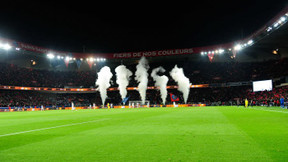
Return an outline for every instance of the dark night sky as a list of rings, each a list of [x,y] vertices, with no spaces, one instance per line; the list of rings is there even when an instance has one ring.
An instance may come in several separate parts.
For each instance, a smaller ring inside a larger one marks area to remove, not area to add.
[[[251,2],[247,1],[230,1],[230,3],[222,3],[218,1],[211,3],[174,5],[158,7],[146,7],[140,8],[133,6],[126,8],[116,8],[103,7],[99,5],[73,7],[69,9],[68,5],[58,6],[53,4],[40,6],[28,5],[29,7],[6,6],[0,10],[0,37],[8,38],[32,44],[57,50],[76,52],[82,52],[84,45],[86,52],[124,52],[154,50],[181,48],[187,48],[224,43],[240,39],[254,32],[270,20],[288,4],[283,1],[255,1]]]

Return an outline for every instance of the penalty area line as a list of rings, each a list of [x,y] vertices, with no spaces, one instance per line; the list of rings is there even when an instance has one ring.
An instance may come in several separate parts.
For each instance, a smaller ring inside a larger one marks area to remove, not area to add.
[[[101,119],[97,120],[89,121],[77,123],[74,123],[62,125],[50,127],[44,128],[42,128],[31,130],[19,132],[11,133],[0,135],[0,139],[1,137],[10,136],[21,134],[33,132],[46,130],[58,128],[71,126],[84,124],[89,123],[103,121],[108,119],[106,117],[105,119]]]

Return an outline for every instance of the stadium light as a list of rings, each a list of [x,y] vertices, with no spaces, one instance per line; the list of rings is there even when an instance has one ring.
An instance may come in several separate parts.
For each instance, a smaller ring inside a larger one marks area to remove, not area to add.
[[[58,60],[61,59],[61,56],[58,55],[57,58]]]
[[[282,16],[280,19],[281,22],[284,22],[286,19],[286,17]]]
[[[220,49],[218,50],[219,54],[220,54],[224,53],[224,49]]]
[[[240,44],[238,44],[234,46],[234,50],[238,51],[242,49],[242,45]]]
[[[70,61],[70,57],[68,56],[66,56],[65,59],[65,61]]]
[[[265,30],[268,32],[270,32],[272,29],[272,27],[269,27]]]
[[[48,59],[52,59],[56,56],[54,54],[50,53],[47,54]]]
[[[253,41],[254,40],[250,40],[246,43],[249,45],[252,45]]]
[[[5,50],[10,50],[12,48],[8,43],[4,44],[0,43],[0,48],[4,49]]]

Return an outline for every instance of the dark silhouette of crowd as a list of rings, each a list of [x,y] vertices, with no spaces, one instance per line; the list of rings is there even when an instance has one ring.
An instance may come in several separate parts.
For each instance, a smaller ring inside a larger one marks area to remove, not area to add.
[[[288,75],[288,62],[286,58],[281,60],[274,60],[263,62],[249,62],[245,63],[231,62],[217,62],[213,63],[193,62],[178,62],[178,66],[183,68],[185,74],[193,84],[204,84],[219,83],[232,82],[247,81],[269,79]],[[49,87],[60,88],[65,86],[84,87],[88,87],[95,86],[95,81],[97,77],[97,73],[96,70],[84,71],[52,71],[29,68],[18,67],[18,66],[11,64],[0,64],[0,85],[20,86]],[[169,73],[175,65],[170,63],[151,63],[150,66],[149,73],[151,73],[152,69],[162,65],[167,70],[164,74],[169,77],[168,85],[177,85],[170,76]],[[136,70],[136,63],[126,66],[134,73]],[[129,86],[137,86],[137,83],[132,75]],[[118,64],[114,63],[115,64],[108,65],[113,73]],[[112,79],[112,87],[117,87],[115,74]],[[150,76],[148,85],[153,87],[154,83]]]
[[[236,105],[238,100],[241,103],[246,98],[253,101],[258,105],[272,103],[277,106],[280,96],[287,98],[287,87],[274,88],[273,91],[256,92],[252,92],[252,86],[221,86],[221,83],[260,80],[276,78],[288,76],[288,59],[281,59],[279,60],[272,60],[264,62],[217,62],[213,63],[193,62],[179,62],[177,67],[182,67],[186,76],[187,76],[192,84],[219,84],[218,86],[206,88],[191,88],[187,103],[204,103],[208,105]],[[60,88],[65,86],[76,87],[95,87],[95,81],[97,77],[96,70],[84,71],[52,71],[21,67],[11,64],[3,64],[0,64],[0,85],[18,86],[49,87]],[[51,106],[65,106],[70,105],[72,101],[76,106],[88,106],[92,104],[101,105],[101,100],[99,92],[93,93],[48,93],[33,91],[22,91],[0,90],[0,106],[38,106],[42,105]],[[162,104],[160,92],[156,90],[147,90],[146,99],[152,104]],[[120,105],[122,100],[118,91],[109,91],[106,101],[115,105]],[[176,65],[169,63],[160,64],[167,70],[164,74],[169,77],[168,85],[176,85],[175,81],[170,77],[169,72]],[[140,96],[137,90],[128,91],[129,101],[140,100]],[[183,103],[183,94],[176,89],[169,89],[168,93],[172,93],[180,98],[180,103]],[[137,83],[132,75],[129,85],[131,87],[137,87]],[[149,64],[150,68],[149,73],[155,68],[159,66],[159,62]],[[107,63],[113,73],[118,64],[114,63]],[[133,72],[135,72],[137,63],[126,66]],[[112,87],[117,87],[115,74],[111,81]],[[154,86],[154,82],[149,75],[148,86]],[[170,98],[168,94],[166,104],[171,104]]]

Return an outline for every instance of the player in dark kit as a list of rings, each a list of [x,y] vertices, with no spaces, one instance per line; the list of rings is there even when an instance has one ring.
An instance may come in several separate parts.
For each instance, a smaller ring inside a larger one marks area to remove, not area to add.
[[[284,108],[284,100],[283,95],[280,99],[280,107],[283,108]]]

